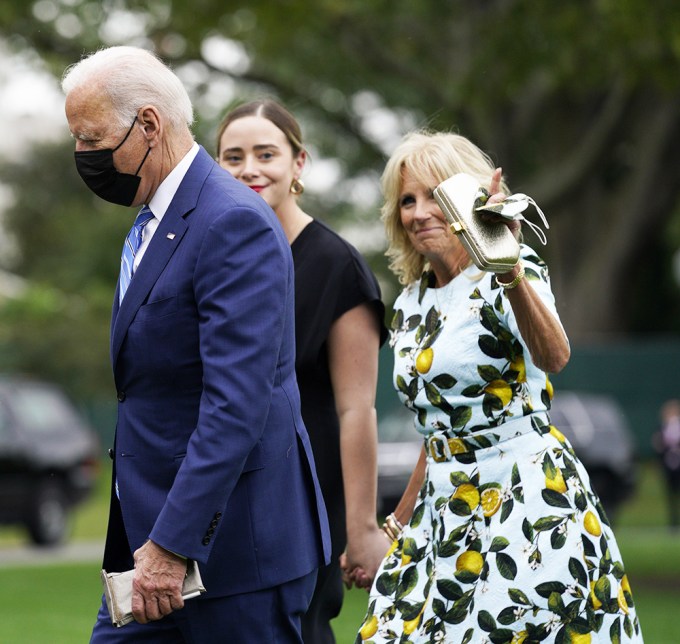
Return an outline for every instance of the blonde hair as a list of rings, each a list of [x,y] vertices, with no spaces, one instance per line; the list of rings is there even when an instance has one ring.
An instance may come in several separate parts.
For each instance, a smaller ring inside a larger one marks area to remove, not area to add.
[[[406,135],[390,157],[381,178],[384,202],[380,212],[388,241],[388,248],[385,254],[390,260],[390,267],[402,285],[411,284],[420,278],[427,265],[426,259],[414,249],[401,222],[399,200],[402,187],[402,171],[407,171],[412,178],[423,185],[434,188],[438,184],[456,173],[465,172],[476,178],[482,186],[488,187],[495,166],[490,157],[465,137],[452,133],[419,130]],[[503,181],[500,189],[508,194],[508,188]]]

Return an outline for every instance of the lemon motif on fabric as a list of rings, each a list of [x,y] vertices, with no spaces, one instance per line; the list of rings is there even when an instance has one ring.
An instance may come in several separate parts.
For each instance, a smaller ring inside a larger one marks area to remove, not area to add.
[[[378,618],[375,614],[362,625],[359,632],[362,641],[366,640],[372,637],[377,633],[378,627]]]
[[[590,582],[590,599],[594,610],[598,610],[602,607],[602,603],[597,597],[595,593],[595,587],[596,583],[594,580]]]
[[[563,476],[562,471],[558,468],[556,468],[553,475],[546,474],[545,482],[546,488],[562,494],[566,492],[567,486]]]
[[[479,552],[472,550],[467,550],[457,557],[456,564],[456,571],[455,576],[461,581],[469,583],[476,580],[479,576],[482,570],[484,563],[484,558]]]
[[[517,372],[518,375],[516,376],[515,381],[519,383],[522,383],[526,382],[526,368],[523,354],[520,354],[510,363],[509,368],[513,371]]]
[[[554,393],[554,389],[552,384],[547,374],[546,375],[546,389],[548,396],[548,397],[551,401],[553,398]]]
[[[467,452],[467,448],[463,440],[455,438],[457,439],[449,439],[448,442],[450,451],[452,455],[461,454]]]
[[[620,587],[617,596],[618,603],[619,607],[625,614],[629,614],[629,608],[627,602],[625,598],[623,587]]]
[[[566,640],[571,644],[591,644],[592,640],[592,635],[589,633],[582,634],[571,631],[567,634],[568,639]]]
[[[630,594],[631,593],[631,589],[627,575],[625,573],[621,580],[621,588],[626,592]]]
[[[553,425],[550,425],[550,431],[549,433],[561,443],[564,444],[566,440],[566,439],[563,433]]]
[[[627,594],[631,597],[631,588],[626,574],[625,573],[621,580],[620,585],[618,596],[618,602],[621,609],[625,614],[629,614],[629,608],[628,603],[625,596]]]
[[[500,509],[502,500],[500,490],[497,488],[486,488],[481,494],[481,500],[480,500],[484,517],[491,517]]]
[[[588,533],[593,536],[598,537],[601,535],[602,531],[601,525],[596,515],[589,509],[584,516],[584,527]]]
[[[434,354],[432,347],[429,347],[419,352],[415,362],[417,372],[421,374],[425,374],[429,372],[432,366]]]
[[[457,487],[451,498],[460,499],[466,502],[469,507],[470,511],[472,511],[478,507],[480,503],[480,494],[477,488],[473,485],[469,483],[465,483]]]
[[[394,553],[398,546],[398,540],[394,539],[390,547],[386,553],[385,558],[389,557]]]
[[[495,396],[500,399],[504,408],[508,405],[512,399],[513,394],[512,389],[508,383],[504,380],[492,380],[485,388],[485,392]]]
[[[409,635],[413,633],[419,626],[422,619],[423,614],[425,607],[425,603],[422,608],[416,617],[410,620],[405,620],[403,626],[403,630],[405,634]]]

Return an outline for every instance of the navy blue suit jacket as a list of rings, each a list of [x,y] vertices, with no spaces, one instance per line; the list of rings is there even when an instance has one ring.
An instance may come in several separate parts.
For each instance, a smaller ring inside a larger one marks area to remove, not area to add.
[[[275,215],[261,197],[231,177],[201,148],[149,244],[120,307],[115,296],[111,337],[111,357],[119,402],[114,453],[114,480],[118,479],[118,497],[113,493],[104,564],[108,571],[131,568],[131,554],[149,538],[163,547],[198,561],[209,596],[222,596],[270,587],[305,575],[326,562],[330,551],[326,514],[317,481],[309,439],[300,414],[299,393],[295,376],[294,295],[293,265],[289,245]]]

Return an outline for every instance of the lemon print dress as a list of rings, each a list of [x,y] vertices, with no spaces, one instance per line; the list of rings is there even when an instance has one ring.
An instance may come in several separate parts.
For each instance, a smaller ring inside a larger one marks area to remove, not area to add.
[[[480,272],[472,265],[443,288],[432,289],[433,276],[426,273],[420,281],[406,288],[396,301],[391,341],[395,354],[394,382],[402,402],[415,413],[415,429],[423,435],[427,453],[426,477],[409,524],[388,551],[371,589],[367,614],[355,641],[377,643],[436,642],[481,644],[643,642],[625,567],[607,518],[585,470],[567,440],[548,420],[552,388],[545,373],[533,365],[508,301],[492,274]],[[520,249],[528,280],[550,310],[557,316],[546,265],[527,245]]]

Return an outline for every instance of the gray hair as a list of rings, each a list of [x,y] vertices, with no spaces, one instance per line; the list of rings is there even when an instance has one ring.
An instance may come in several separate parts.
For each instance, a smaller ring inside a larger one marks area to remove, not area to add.
[[[98,85],[109,97],[120,127],[128,127],[140,108],[146,104],[152,104],[167,118],[172,129],[178,130],[184,126],[189,127],[193,121],[193,108],[187,92],[180,80],[171,69],[152,53],[142,48],[126,46],[116,46],[97,51],[66,69],[62,81],[62,89],[66,95],[77,88],[89,85]]]

